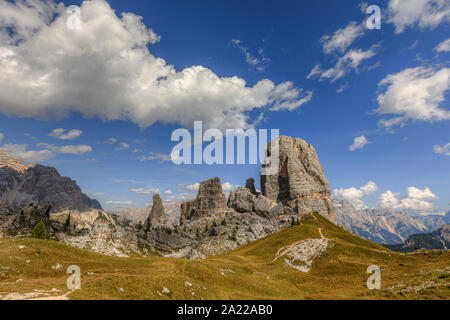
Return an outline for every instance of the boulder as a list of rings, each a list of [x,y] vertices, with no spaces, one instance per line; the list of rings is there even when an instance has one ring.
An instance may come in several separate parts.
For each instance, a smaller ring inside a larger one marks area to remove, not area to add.
[[[281,203],[277,203],[277,202],[264,196],[261,196],[256,199],[254,206],[254,209],[255,213],[264,218],[268,219],[277,218],[281,215],[283,214],[283,206]]]
[[[263,195],[275,201],[293,209],[294,213],[299,214],[307,214],[315,211],[329,219],[334,221],[334,210],[331,199],[330,185],[319,162],[315,149],[305,141],[285,136],[281,136],[277,138],[279,143],[279,164],[278,171],[272,175],[261,175],[261,187]],[[271,156],[271,148],[273,141],[268,145],[267,152],[267,156]],[[269,165],[264,163],[263,168]]]
[[[246,188],[238,187],[239,188],[235,191],[231,191],[230,194],[228,202],[228,207],[232,208],[238,212],[252,212],[256,197],[254,194],[252,194],[250,190]]]

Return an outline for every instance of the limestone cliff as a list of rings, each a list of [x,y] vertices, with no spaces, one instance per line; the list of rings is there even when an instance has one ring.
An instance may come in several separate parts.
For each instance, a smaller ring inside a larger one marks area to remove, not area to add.
[[[291,208],[296,214],[307,214],[315,211],[333,221],[335,214],[331,199],[330,185],[325,175],[314,148],[303,140],[284,136],[278,137],[279,147],[279,165],[278,172],[272,175],[261,175],[261,187],[263,195],[286,206]],[[271,142],[267,149],[270,157],[271,146],[273,142]]]

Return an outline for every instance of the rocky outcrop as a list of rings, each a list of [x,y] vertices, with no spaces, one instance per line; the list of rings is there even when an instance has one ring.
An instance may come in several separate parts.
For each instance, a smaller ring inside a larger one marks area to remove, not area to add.
[[[319,162],[315,149],[305,141],[285,136],[278,137],[279,151],[279,167],[278,172],[272,175],[261,175],[261,187],[263,195],[292,209],[295,214],[307,214],[315,211],[333,221],[334,219],[334,209],[331,200],[330,184],[324,174],[323,169]],[[268,152],[268,156],[270,156],[271,147],[274,142],[272,141],[267,148]],[[267,167],[266,163],[263,168]]]
[[[195,200],[191,201],[185,202],[181,205],[181,214],[180,221],[182,225],[186,220],[195,220],[205,216],[211,215],[218,210],[227,208],[227,202],[222,190],[222,186],[221,182],[219,178],[215,178],[205,181],[200,184],[198,194]]]
[[[125,257],[132,253],[143,254],[142,248],[145,248],[145,243],[141,240],[144,236],[143,232],[135,228],[129,221],[101,210],[79,211],[66,210],[64,211],[50,214],[51,224],[55,238],[62,242],[72,246],[93,251],[107,255]]]
[[[164,208],[163,203],[159,194],[155,194],[153,197],[153,204],[149,215],[148,216],[147,220],[145,221],[144,228],[145,230],[149,230],[153,227],[165,227],[169,228],[174,226],[172,224],[166,217]]]
[[[256,181],[252,178],[248,178],[250,179],[247,179],[245,188],[249,190],[254,195],[259,196],[260,194],[256,189],[254,184],[255,182]]]
[[[254,207],[254,204],[256,200],[256,195],[252,194],[250,190],[246,188],[238,187],[239,188],[235,191],[231,191],[230,194],[228,202],[228,207],[232,208],[238,212],[252,212]]]
[[[0,168],[0,200],[8,200],[10,206],[16,210],[19,210],[32,203],[42,207],[51,206],[52,211],[58,211],[64,209],[79,210],[81,211],[93,209],[101,209],[100,203],[96,200],[91,199],[82,193],[76,182],[66,177],[61,177],[55,168],[38,165],[21,172],[17,171],[7,167]]]

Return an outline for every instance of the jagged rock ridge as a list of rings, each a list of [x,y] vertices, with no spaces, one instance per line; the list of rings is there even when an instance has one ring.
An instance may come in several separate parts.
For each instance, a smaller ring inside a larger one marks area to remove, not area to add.
[[[440,215],[418,216],[414,216],[405,211],[398,212],[390,210],[378,209],[371,209],[357,210],[349,201],[337,199],[333,199],[336,215],[336,223],[364,238],[377,243],[384,244],[402,244],[411,234],[427,233],[435,230],[445,224],[450,222],[450,213],[445,216]]]
[[[67,177],[62,177],[55,168],[40,165],[36,165],[23,171],[19,171],[12,169],[8,166],[0,168],[0,200],[7,200],[12,208],[20,209],[32,203],[43,207],[51,205],[52,211],[57,211],[61,209],[66,209],[77,210],[102,209],[100,203],[96,200],[91,199],[83,193],[76,183],[76,182]]]

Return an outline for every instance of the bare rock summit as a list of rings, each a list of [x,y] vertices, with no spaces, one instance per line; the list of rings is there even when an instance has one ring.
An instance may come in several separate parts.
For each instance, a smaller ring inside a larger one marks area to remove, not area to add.
[[[319,160],[314,147],[301,139],[284,136],[278,138],[279,146],[279,167],[277,173],[270,175],[261,175],[261,183],[262,195],[267,197],[292,209],[295,214],[308,214],[315,211],[333,221],[335,215],[331,197],[330,186]],[[269,157],[273,140],[267,148]],[[266,163],[263,168],[268,165]]]
[[[196,220],[203,217],[208,216],[214,213],[218,210],[227,208],[227,202],[222,190],[222,185],[220,179],[218,177],[200,183],[198,194],[195,200],[191,201],[185,202],[181,205],[181,214],[180,221],[182,225],[186,220]]]

